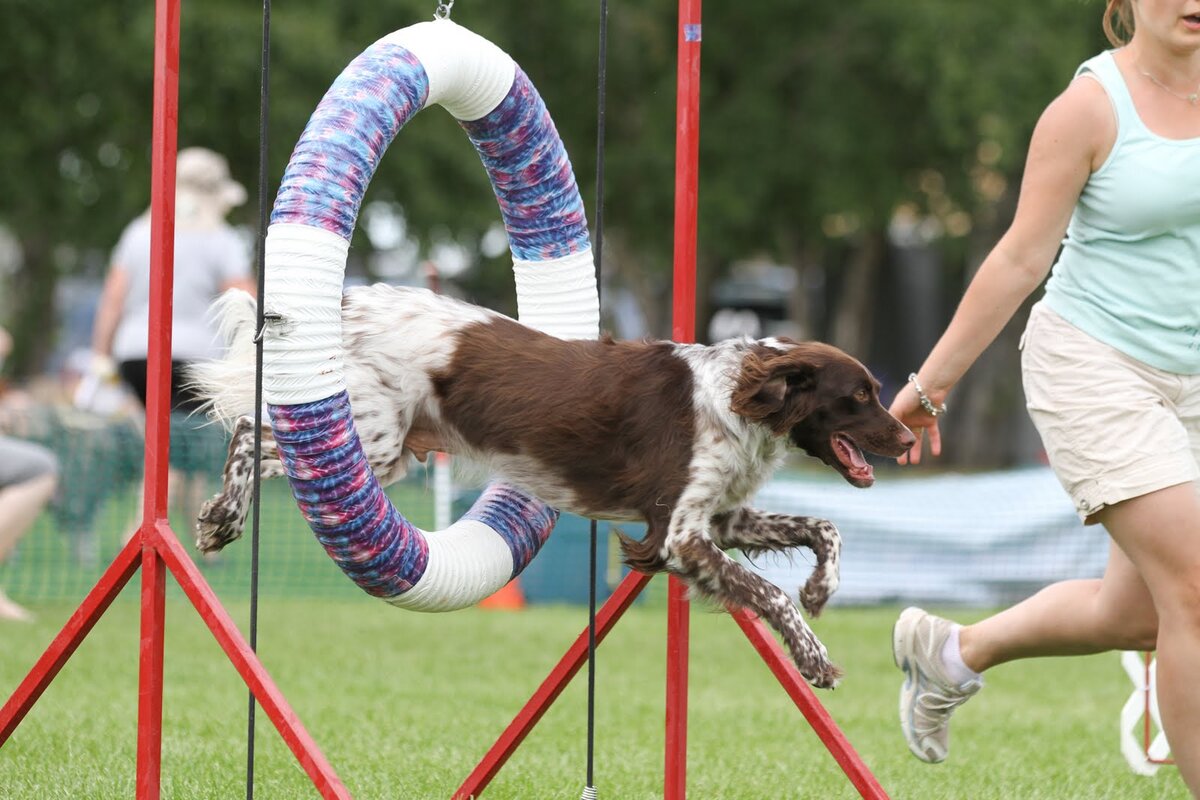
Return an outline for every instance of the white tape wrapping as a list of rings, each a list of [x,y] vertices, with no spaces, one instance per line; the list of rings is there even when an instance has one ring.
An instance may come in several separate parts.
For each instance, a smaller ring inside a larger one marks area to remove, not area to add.
[[[514,260],[513,268],[516,283],[519,319],[525,325],[564,339],[596,339],[599,332],[599,305],[592,252],[589,248],[584,251],[553,260],[534,262]]]
[[[515,77],[515,62],[496,45],[448,20],[438,20],[413,25],[390,34],[381,41],[400,45],[415,55],[424,67],[429,80],[429,96],[425,106],[440,104],[458,120],[471,121],[487,116],[507,95]]]
[[[349,243],[339,235],[317,228],[295,224],[273,224],[268,229],[265,248],[265,312],[268,316],[264,341],[263,395],[266,404],[295,405],[328,398],[344,390],[341,306],[345,267]]]
[[[424,534],[429,547],[427,567],[421,579],[407,592],[387,599],[387,603],[410,610],[431,612],[451,611],[473,605],[502,588],[511,579],[513,562],[509,547],[498,534],[485,524],[477,520],[461,519],[444,530]]]
[[[267,325],[264,343],[264,401],[270,405],[294,405],[322,400],[345,390],[341,328],[341,301],[349,242],[333,232],[297,224],[275,224],[268,229],[265,266],[266,312],[279,319]],[[440,104],[458,120],[471,121],[487,116],[509,94],[517,68],[511,57],[485,39],[445,19],[410,26],[380,40],[404,47],[420,60],[430,82],[426,105]],[[396,606],[417,611],[447,611],[470,606],[504,586],[512,575],[513,556],[502,536],[481,521],[462,518],[443,530],[424,533],[430,553],[425,572],[410,590],[387,601]],[[558,259],[535,262],[514,260],[520,322],[539,330],[566,339],[595,339],[599,331],[599,311],[591,249]]]

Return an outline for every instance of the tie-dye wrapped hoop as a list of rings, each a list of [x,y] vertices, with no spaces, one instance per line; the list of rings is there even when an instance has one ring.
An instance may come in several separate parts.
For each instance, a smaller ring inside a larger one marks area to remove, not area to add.
[[[349,64],[320,102],[293,153],[274,206],[266,243],[265,300],[269,323],[264,341],[264,395],[282,460],[301,511],[327,552],[359,587],[400,607],[430,611],[452,610],[476,603],[519,573],[539,550],[557,519],[557,511],[509,486],[491,484],[469,512],[447,529],[426,533],[414,527],[389,501],[369,467],[355,429],[343,375],[340,307],[347,251],[364,193],[385,150],[405,122],[426,105],[441,104],[460,122],[477,149],[492,182],[509,237],[521,322],[564,338],[595,338],[598,333],[598,299],[585,213],[567,154],[537,91],[512,59],[491,43],[448,20],[435,20],[396,31],[373,44]]]

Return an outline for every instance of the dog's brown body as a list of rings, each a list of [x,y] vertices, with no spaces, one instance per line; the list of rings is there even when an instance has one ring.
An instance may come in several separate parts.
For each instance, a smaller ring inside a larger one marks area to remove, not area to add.
[[[646,537],[622,542],[627,563],[640,571],[670,571],[718,602],[751,608],[781,632],[801,672],[816,686],[834,686],[840,673],[785,593],[724,554],[732,546],[751,553],[805,546],[813,550],[817,563],[799,598],[808,612],[817,615],[836,586],[840,539],[826,520],[761,512],[744,505],[781,462],[789,443],[824,461],[857,486],[869,486],[874,476],[860,449],[895,457],[911,447],[914,436],[879,404],[878,383],[860,363],[830,345],[775,339],[730,341],[708,346],[663,342],[565,341],[537,332],[499,314],[418,290],[378,286],[349,290],[343,302],[346,378],[357,428],[373,471],[386,483],[404,475],[410,454],[422,460],[430,449],[458,453],[557,507],[596,518],[646,521]],[[213,551],[240,535],[248,504],[253,424],[244,416],[236,421],[223,492],[207,503],[198,522],[198,547]],[[243,382],[252,380],[253,362],[243,357],[199,368],[194,376],[220,417],[230,420],[247,412]],[[263,477],[282,474],[272,442],[264,442]],[[226,314],[239,318],[244,331],[252,309],[246,300],[226,302]]]

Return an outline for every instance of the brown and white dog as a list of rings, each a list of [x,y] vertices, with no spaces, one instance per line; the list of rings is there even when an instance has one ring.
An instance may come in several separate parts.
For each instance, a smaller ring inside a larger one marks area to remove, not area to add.
[[[837,586],[840,537],[830,521],[764,512],[744,505],[782,462],[789,443],[824,462],[857,487],[871,486],[875,475],[862,450],[896,458],[912,446],[914,435],[879,404],[879,384],[862,364],[831,345],[778,338],[729,340],[710,346],[662,341],[560,340],[494,312],[420,289],[378,285],[348,289],[342,302],[345,375],[356,427],[372,470],[385,485],[404,476],[412,455],[423,461],[430,450],[448,451],[485,467],[493,476],[526,490],[551,505],[586,517],[647,522],[647,533],[640,542],[623,536],[624,560],[640,572],[674,572],[704,597],[753,610],[780,632],[802,674],[817,687],[832,687],[841,674],[786,594],[724,553],[727,547],[752,553],[810,547],[817,564],[798,597],[809,614],[817,615]],[[214,551],[241,535],[249,503],[253,464],[253,351],[254,301],[246,293],[230,292],[222,301],[221,317],[233,343],[227,360],[194,366],[192,376],[213,415],[234,429],[222,492],[203,506],[197,525],[199,550]],[[284,474],[266,425],[261,470],[264,478]]]

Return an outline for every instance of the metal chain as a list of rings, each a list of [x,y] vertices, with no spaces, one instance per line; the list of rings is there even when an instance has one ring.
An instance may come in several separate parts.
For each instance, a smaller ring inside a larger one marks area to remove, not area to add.
[[[455,0],[448,0],[444,2],[439,2],[435,11],[434,16],[435,19],[440,20],[449,19]]]

